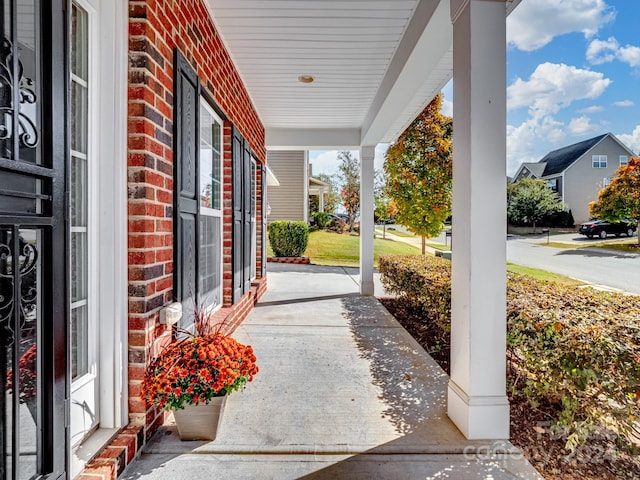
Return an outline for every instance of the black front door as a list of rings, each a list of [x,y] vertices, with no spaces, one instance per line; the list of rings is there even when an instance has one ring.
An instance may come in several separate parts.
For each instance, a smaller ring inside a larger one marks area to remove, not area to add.
[[[67,438],[67,411],[65,401],[68,389],[67,307],[68,301],[66,211],[65,199],[67,135],[66,48],[67,0],[0,0],[0,172],[0,347],[0,382],[3,388],[0,397],[0,479],[66,478]]]

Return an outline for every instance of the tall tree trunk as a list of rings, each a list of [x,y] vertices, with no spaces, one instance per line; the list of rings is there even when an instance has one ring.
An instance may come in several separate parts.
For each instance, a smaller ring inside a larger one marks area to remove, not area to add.
[[[426,238],[423,234],[421,237],[421,249],[422,255],[425,255],[426,253]]]

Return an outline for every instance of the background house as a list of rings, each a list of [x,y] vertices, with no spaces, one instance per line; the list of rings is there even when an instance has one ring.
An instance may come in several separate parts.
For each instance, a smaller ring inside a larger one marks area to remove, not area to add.
[[[524,163],[520,166],[513,179],[514,182],[524,178],[545,179],[549,188],[558,194],[562,201],[571,210],[576,223],[581,223],[589,220],[589,202],[597,200],[599,191],[612,179],[619,166],[627,163],[629,156],[633,156],[634,152],[627,147],[610,132],[551,152],[538,162]]]
[[[269,202],[270,210],[268,216],[268,221],[283,220],[296,220],[310,222],[313,211],[324,211],[324,194],[328,192],[329,186],[325,183],[313,177],[309,160],[308,151],[300,150],[293,151],[269,151],[267,156],[269,167],[273,174],[278,180],[278,187],[269,189]]]

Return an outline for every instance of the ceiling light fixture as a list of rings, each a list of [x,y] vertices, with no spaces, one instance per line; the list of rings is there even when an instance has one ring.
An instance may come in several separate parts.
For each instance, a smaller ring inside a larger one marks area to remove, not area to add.
[[[302,83],[310,83],[314,82],[314,77],[310,75],[302,75],[298,76],[298,81]]]

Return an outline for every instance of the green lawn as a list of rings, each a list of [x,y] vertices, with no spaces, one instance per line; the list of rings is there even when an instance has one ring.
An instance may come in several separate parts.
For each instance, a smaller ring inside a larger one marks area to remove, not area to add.
[[[432,242],[426,241],[426,245],[437,250],[446,251],[450,251],[451,247],[448,245]]]
[[[315,231],[310,234],[308,247],[304,255],[309,256],[312,263],[319,265],[359,266],[359,236],[322,231]],[[376,238],[374,241],[374,265],[377,267],[379,256],[390,254],[414,255],[420,253],[418,248],[408,244],[391,240],[385,240]]]
[[[575,285],[573,286],[585,285],[584,283],[576,279],[534,268],[508,263],[507,264],[507,270],[514,273],[526,275],[538,280],[549,281],[559,283],[566,285]]]
[[[416,236],[413,233],[396,230],[389,227],[386,228],[386,233],[388,234],[395,235],[400,237],[404,237],[413,238]],[[382,234],[383,232],[383,227],[377,226],[376,228],[376,232]]]
[[[448,251],[451,249],[449,245],[426,241],[426,245],[437,250]],[[417,238],[415,234],[397,231],[387,229],[386,235],[395,235],[401,237]],[[376,234],[382,235],[383,231],[381,227],[377,226],[376,229]]]
[[[640,253],[637,246],[638,242],[637,238],[629,238],[622,240],[618,240],[614,242],[607,242],[597,241],[587,242],[583,244],[577,244],[558,242],[542,243],[542,245],[556,248],[565,249],[592,248],[599,248],[610,249],[634,253]]]
[[[353,235],[336,233],[319,230],[310,233],[308,247],[305,253],[310,259],[313,264],[321,265],[359,267],[359,236]],[[421,254],[419,248],[402,242],[377,238],[374,241],[374,264],[377,268],[380,255],[394,254],[409,255]],[[538,269],[507,263],[507,270],[516,273],[528,275],[536,279],[556,282],[568,285],[584,285],[580,281],[572,278]],[[267,253],[270,256],[274,255],[267,241]],[[438,244],[431,244],[436,248],[445,246]]]

